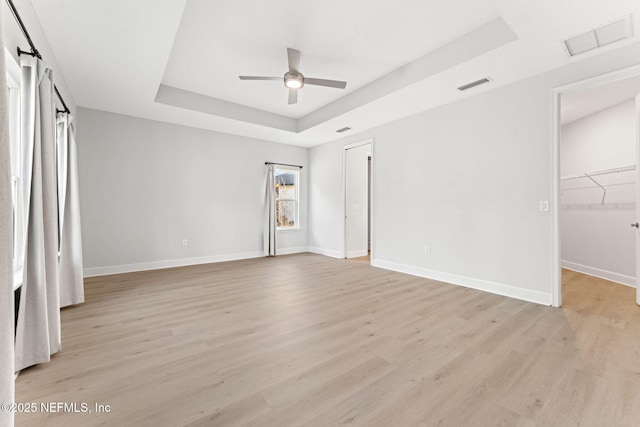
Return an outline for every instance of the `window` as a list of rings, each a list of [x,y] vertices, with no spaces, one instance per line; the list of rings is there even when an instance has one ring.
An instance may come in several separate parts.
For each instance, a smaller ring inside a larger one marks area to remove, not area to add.
[[[298,201],[299,197],[299,170],[284,169],[276,168],[274,172],[275,178],[276,208],[276,225],[278,230],[295,229],[299,229],[299,205]]]
[[[22,152],[20,140],[20,98],[19,87],[14,79],[9,75],[7,75],[7,102],[9,113],[9,139],[12,188],[11,186],[12,200],[13,222],[13,259],[14,269],[21,269],[23,261],[23,232],[24,214],[23,205],[22,182],[21,178],[22,170]]]
[[[8,112],[8,128],[10,159],[11,179],[12,214],[13,220],[13,254],[14,288],[20,285],[24,254],[24,204],[22,176],[23,164],[23,158],[20,129],[20,107],[20,67],[5,47],[4,51],[6,70],[6,96]]]

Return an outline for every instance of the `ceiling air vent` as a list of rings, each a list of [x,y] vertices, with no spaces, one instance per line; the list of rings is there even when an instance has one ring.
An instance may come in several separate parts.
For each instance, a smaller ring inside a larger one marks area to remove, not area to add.
[[[563,41],[564,45],[569,56],[572,56],[607,45],[611,43],[632,37],[631,15],[624,17],[589,31],[567,39]]]
[[[458,90],[463,91],[467,90],[480,85],[487,83],[491,81],[488,77],[486,77],[481,79],[464,85],[457,88]]]
[[[336,131],[337,133],[341,133],[351,130],[351,128],[349,127],[346,127],[342,128]]]

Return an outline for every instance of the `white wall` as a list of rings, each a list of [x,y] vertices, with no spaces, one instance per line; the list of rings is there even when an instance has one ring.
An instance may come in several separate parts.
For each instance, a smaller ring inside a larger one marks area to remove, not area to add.
[[[609,169],[635,164],[635,99],[629,100],[596,113],[562,126],[561,151],[561,176],[571,176],[593,171]],[[636,98],[634,94],[629,93],[630,97]]]
[[[640,46],[635,44],[506,86],[379,127],[311,150],[311,224],[310,245],[318,253],[339,253],[341,248],[342,198],[340,166],[343,145],[373,137],[373,265],[446,281],[550,305],[553,272],[551,212],[538,212],[539,200],[551,200],[553,184],[552,180],[551,93],[553,88],[636,64],[640,58]],[[425,254],[425,245],[430,245],[431,255]]]
[[[79,171],[85,274],[90,275],[262,256],[263,207],[265,190],[265,161],[279,162],[302,165],[301,182],[300,230],[278,231],[278,253],[305,251],[307,247],[308,213],[308,149],[257,140],[81,108],[78,113],[77,135],[79,159]],[[187,246],[182,245],[182,239],[187,239]]]
[[[310,150],[309,161],[310,166],[309,187],[309,219],[310,223],[309,240],[310,251],[333,257],[339,258],[343,256],[344,195],[343,190],[343,149],[341,143],[331,143],[317,146]]]
[[[635,232],[629,225],[635,222],[635,185],[619,185],[608,187],[604,205],[600,205],[602,190],[565,190],[562,197],[561,224],[562,259],[564,267],[634,286],[635,282]],[[561,142],[561,176],[574,176],[590,172],[623,167],[635,164],[636,149],[635,136],[635,100],[630,100],[563,126]],[[603,185],[610,181],[611,176],[599,177]],[[629,182],[624,179],[617,182]]]

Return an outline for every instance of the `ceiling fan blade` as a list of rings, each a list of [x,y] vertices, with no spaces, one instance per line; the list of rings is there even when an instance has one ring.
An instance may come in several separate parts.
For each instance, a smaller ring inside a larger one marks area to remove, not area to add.
[[[283,78],[281,77],[272,77],[254,76],[239,76],[240,80],[283,80]]]
[[[330,80],[324,79],[310,78],[304,77],[304,84],[323,86],[336,88],[343,89],[346,87],[346,82],[342,81]]]
[[[288,102],[289,105],[298,103],[297,102],[298,94],[298,89],[289,89],[289,93]]]
[[[288,61],[289,67],[289,71],[294,72],[299,72],[300,62],[300,51],[291,48],[287,48]]]

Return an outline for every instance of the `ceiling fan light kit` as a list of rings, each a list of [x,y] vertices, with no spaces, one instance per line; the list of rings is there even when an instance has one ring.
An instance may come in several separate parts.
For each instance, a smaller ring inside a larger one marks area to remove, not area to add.
[[[305,78],[299,70],[301,52],[295,49],[287,48],[289,71],[284,74],[284,86],[289,89],[288,104],[297,104],[297,90],[303,88],[305,84],[337,88],[343,90],[346,86],[346,82],[333,80],[313,78]],[[250,76],[238,76],[242,80],[282,80],[278,77]]]
[[[284,83],[287,88],[292,89],[301,89],[304,85],[304,76],[300,73],[292,72],[290,71],[285,74],[284,79]]]

